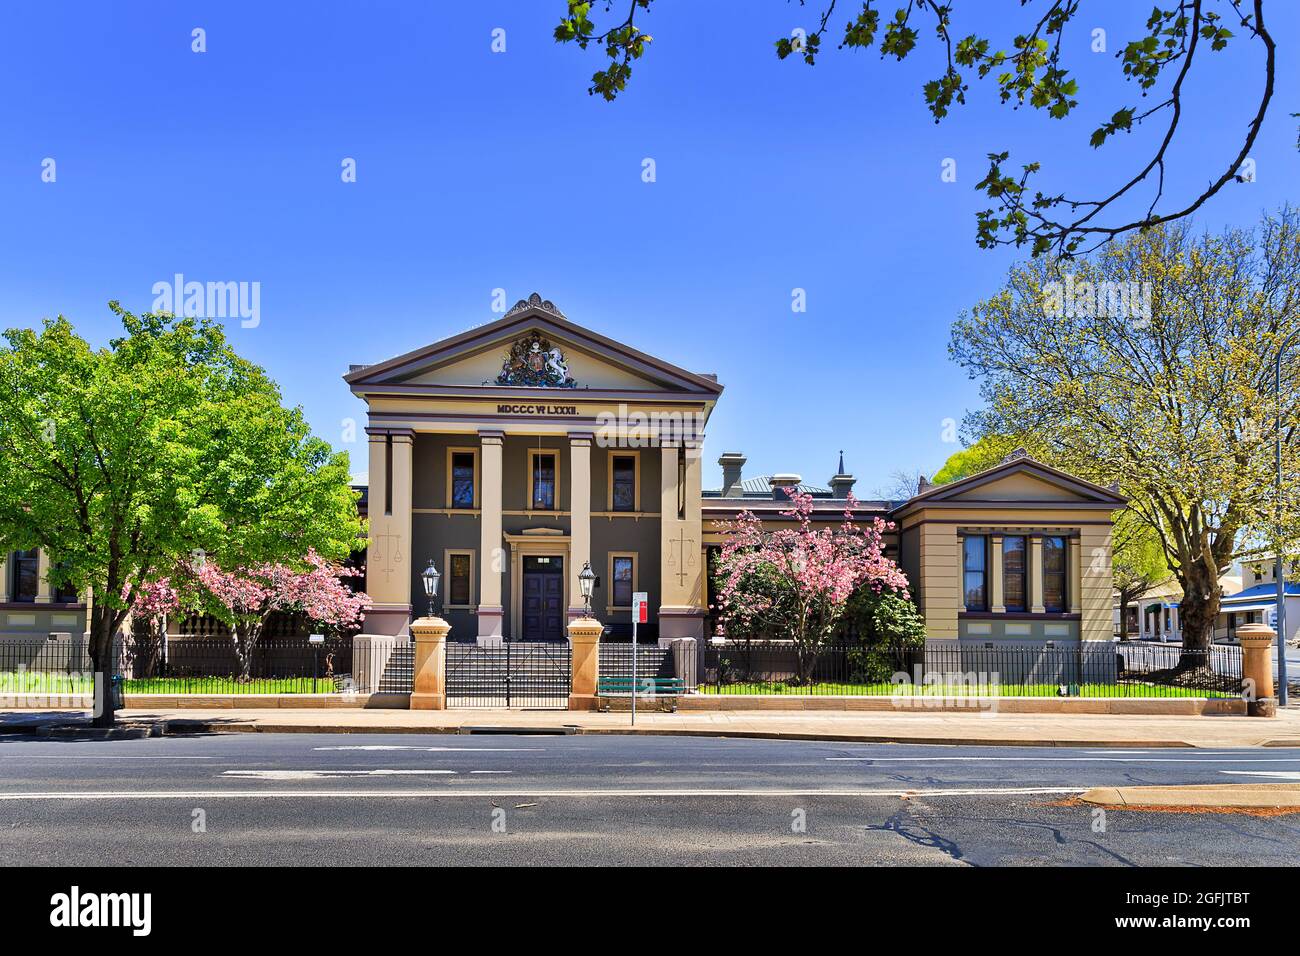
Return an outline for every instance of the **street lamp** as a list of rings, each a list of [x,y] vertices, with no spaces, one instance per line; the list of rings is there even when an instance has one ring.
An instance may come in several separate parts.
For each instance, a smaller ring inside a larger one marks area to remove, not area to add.
[[[1281,372],[1283,359],[1287,349],[1300,333],[1298,329],[1289,334],[1279,347],[1275,364],[1276,427],[1275,441],[1276,477],[1275,519],[1276,523],[1276,559],[1275,570],[1277,611],[1276,615],[1278,666],[1278,706],[1286,708],[1288,699],[1286,644],[1285,599],[1285,567],[1281,518],[1283,471],[1282,460],[1282,407]]]
[[[431,558],[428,565],[421,575],[425,594],[428,601],[428,613],[430,617],[434,617],[434,602],[437,595],[440,576],[434,562]]]
[[[592,616],[590,602],[596,577],[590,566],[589,562],[584,562],[584,566],[578,576],[581,593],[584,601],[585,612],[585,616],[589,618]]]

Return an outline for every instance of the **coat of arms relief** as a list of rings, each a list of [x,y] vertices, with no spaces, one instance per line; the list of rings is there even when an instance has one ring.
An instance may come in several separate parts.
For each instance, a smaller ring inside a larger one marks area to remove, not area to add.
[[[500,385],[534,387],[576,388],[578,383],[570,376],[563,352],[539,332],[535,330],[513,343],[504,361],[502,369],[495,382]]]

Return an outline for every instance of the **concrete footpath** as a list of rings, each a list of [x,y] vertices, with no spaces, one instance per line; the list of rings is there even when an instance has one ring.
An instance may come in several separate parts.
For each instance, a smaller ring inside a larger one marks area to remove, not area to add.
[[[1225,784],[1171,786],[1105,787],[1090,789],[1080,796],[1081,801],[1101,806],[1132,809],[1171,809],[1196,810],[1249,809],[1300,812],[1300,784],[1263,784],[1235,783]]]
[[[544,733],[676,735],[958,745],[1227,748],[1300,745],[1300,710],[1287,710],[1272,719],[1225,716],[1182,716],[887,712],[730,711],[638,714],[634,729],[629,714],[537,710],[465,709],[438,711],[331,709],[226,710],[173,708],[119,710],[120,723],[142,734],[216,733]],[[0,711],[0,733],[74,732],[89,725],[85,711]]]

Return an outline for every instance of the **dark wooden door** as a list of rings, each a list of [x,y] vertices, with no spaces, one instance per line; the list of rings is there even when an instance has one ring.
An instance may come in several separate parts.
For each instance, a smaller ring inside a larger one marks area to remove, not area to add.
[[[563,559],[559,557],[525,557],[523,571],[522,612],[522,641],[558,641],[564,639],[564,590]]]

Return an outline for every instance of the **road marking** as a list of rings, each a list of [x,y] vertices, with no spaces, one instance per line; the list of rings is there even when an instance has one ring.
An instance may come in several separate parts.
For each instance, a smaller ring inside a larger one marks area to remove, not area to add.
[[[874,757],[825,757],[826,761],[889,763],[976,762],[1024,762],[1045,763],[1068,762],[1168,763],[1216,764],[1221,763],[1300,763],[1300,756],[1283,758],[1264,758],[1246,757],[1223,759],[1191,758],[1131,757],[1047,757],[1025,756],[936,756],[932,757],[900,757],[896,758]]]
[[[1223,774],[1234,775],[1241,775],[1282,779],[1296,780],[1300,780],[1300,772],[1280,771],[1218,771]]]
[[[408,775],[455,775],[457,771],[446,769],[396,769],[378,768],[361,770],[228,770],[223,772],[221,776],[251,779],[284,780],[296,780],[350,777]]]
[[[514,748],[480,747],[417,746],[401,745],[345,745],[342,746],[314,747],[314,751],[401,751],[434,752],[543,752],[544,748]]]
[[[264,791],[196,790],[160,791],[97,791],[0,793],[0,801],[221,799],[232,798],[437,798],[606,797],[672,797],[695,798],[740,797],[905,797],[1044,795],[1067,795],[1085,792],[1089,787],[1055,787],[1051,788],[965,788],[924,790],[906,789],[704,789],[692,790],[670,789],[629,789],[607,790],[581,789],[555,790],[301,790]]]

